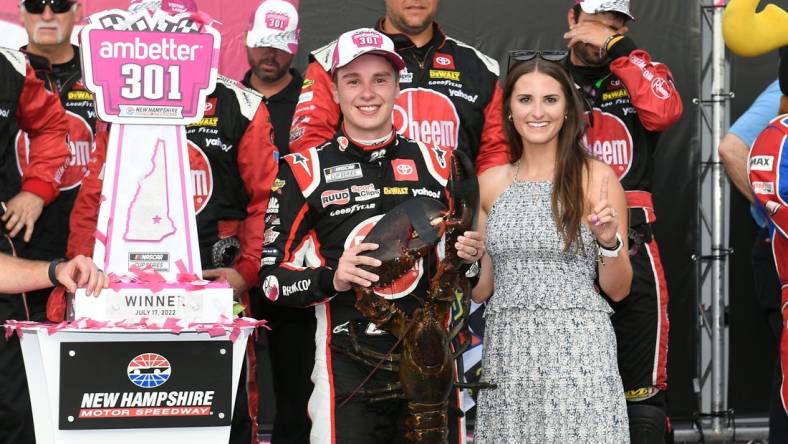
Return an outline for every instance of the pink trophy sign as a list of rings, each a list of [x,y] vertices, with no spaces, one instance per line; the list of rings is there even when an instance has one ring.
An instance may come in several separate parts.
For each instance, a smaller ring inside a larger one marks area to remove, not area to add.
[[[232,290],[227,284],[203,281],[196,229],[192,176],[190,171],[185,125],[202,119],[206,106],[206,97],[215,89],[221,35],[212,27],[199,23],[188,13],[171,15],[159,10],[142,9],[135,12],[111,10],[93,15],[80,36],[86,85],[95,94],[98,117],[111,123],[93,260],[119,278],[112,288],[103,292],[100,298],[88,298],[78,291],[72,304],[75,318],[86,317],[105,320],[165,319],[170,318],[211,322],[223,317],[232,318]]]

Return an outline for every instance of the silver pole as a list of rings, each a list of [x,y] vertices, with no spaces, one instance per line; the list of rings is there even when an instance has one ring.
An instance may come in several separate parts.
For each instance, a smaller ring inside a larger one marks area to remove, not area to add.
[[[716,148],[711,150],[712,221],[711,225],[712,233],[711,307],[712,315],[711,333],[712,337],[711,364],[711,396],[712,434],[721,434],[726,426],[721,415],[727,408],[727,330],[725,323],[725,318],[727,287],[727,240],[725,211],[727,199],[727,179],[717,148],[726,128],[728,106],[726,86],[726,67],[725,48],[722,32],[722,23],[724,2],[716,2],[716,7],[713,13],[712,82],[712,146]]]

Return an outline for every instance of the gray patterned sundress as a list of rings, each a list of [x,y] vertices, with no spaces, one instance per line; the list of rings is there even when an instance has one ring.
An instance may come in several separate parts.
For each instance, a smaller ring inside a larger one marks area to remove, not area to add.
[[[616,340],[610,320],[611,308],[593,288],[596,269],[596,248],[592,233],[584,223],[580,228],[584,248],[573,247],[566,253],[551,214],[552,182],[515,182],[497,200],[490,211],[486,231],[486,245],[493,262],[495,292],[487,305],[481,380],[497,384],[498,389],[481,391],[479,395],[475,440],[475,444],[528,443],[629,443],[628,422],[622,384],[617,366]]]

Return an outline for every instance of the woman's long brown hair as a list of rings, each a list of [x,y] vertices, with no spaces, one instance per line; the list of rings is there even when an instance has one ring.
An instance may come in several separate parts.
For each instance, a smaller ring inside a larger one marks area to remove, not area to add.
[[[566,118],[559,132],[553,182],[552,203],[552,212],[555,223],[564,240],[564,251],[568,251],[573,244],[580,238],[580,225],[586,209],[583,181],[589,167],[590,156],[584,147],[582,139],[585,129],[585,122],[583,100],[565,68],[558,63],[547,61],[538,57],[532,60],[522,62],[512,67],[507,76],[503,91],[503,120],[512,162],[521,158],[523,151],[523,141],[509,117],[511,113],[511,99],[515,83],[521,76],[533,72],[539,72],[553,78],[561,85],[566,101]]]

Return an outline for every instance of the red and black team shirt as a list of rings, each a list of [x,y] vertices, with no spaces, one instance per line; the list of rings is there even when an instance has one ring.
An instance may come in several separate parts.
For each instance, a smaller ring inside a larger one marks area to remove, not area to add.
[[[612,167],[626,191],[651,191],[654,165],[654,152],[661,133],[676,123],[683,112],[683,104],[680,96],[674,85],[672,74],[666,65],[654,62],[646,51],[637,48],[630,38],[624,37],[611,48],[611,64],[598,68],[588,68],[569,65],[573,78],[582,88],[593,105],[593,117],[585,135],[585,141],[588,149],[594,156]]]
[[[22,190],[31,192],[41,197],[47,205],[51,203],[59,193],[64,166],[68,157],[68,150],[66,142],[67,122],[57,96],[47,91],[41,80],[37,79],[24,54],[15,50],[0,48],[0,151],[0,201],[7,201]],[[17,126],[27,131],[31,149],[27,162],[30,171],[23,179],[17,174],[12,173],[17,170],[17,158],[14,148],[14,138]]]
[[[68,232],[68,225],[62,222],[68,219],[82,179],[87,175],[89,162],[91,158],[96,127],[96,116],[93,94],[87,90],[82,81],[79,47],[73,46],[74,56],[70,61],[62,64],[52,64],[44,57],[26,53],[32,67],[38,77],[49,91],[58,96],[65,111],[65,117],[68,124],[68,140],[69,156],[60,176],[60,192],[58,198],[45,208],[37,223],[30,243],[25,247],[24,256],[33,259],[50,260],[65,255]],[[22,178],[30,173],[30,164],[31,148],[28,133],[17,128],[13,142],[16,161],[8,174]]]

